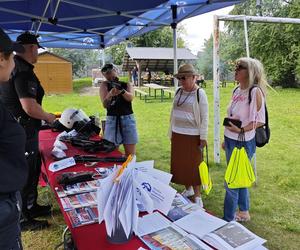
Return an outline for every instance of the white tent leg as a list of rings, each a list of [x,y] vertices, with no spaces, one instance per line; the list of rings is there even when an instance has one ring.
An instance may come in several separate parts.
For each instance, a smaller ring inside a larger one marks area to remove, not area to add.
[[[214,23],[213,44],[214,42],[213,51],[213,82],[214,104],[214,162],[216,163],[220,163],[220,105],[219,86],[220,88],[219,79],[219,56],[220,58],[219,51],[219,21],[217,17],[218,16],[214,16]]]
[[[173,70],[174,74],[173,75],[177,72],[178,68],[177,59],[177,29],[175,29],[177,28],[173,29],[173,51],[174,59],[173,57],[174,62],[174,66]],[[174,83],[175,91],[178,87],[178,81],[175,77],[174,79]]]

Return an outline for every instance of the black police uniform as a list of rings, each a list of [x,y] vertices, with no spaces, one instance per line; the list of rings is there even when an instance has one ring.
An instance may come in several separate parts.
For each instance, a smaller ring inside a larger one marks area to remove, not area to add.
[[[34,98],[41,106],[44,93],[44,91],[38,79],[33,70],[34,66],[17,55],[15,57],[15,68],[12,74],[11,80],[8,82],[0,85],[1,100],[19,122],[24,128],[26,133],[26,152],[28,153],[27,160],[29,167],[29,173],[27,182],[22,192],[23,209],[23,214],[25,217],[29,216],[29,208],[36,204],[37,196],[37,189],[38,181],[41,169],[41,160],[39,152],[38,136],[38,132],[41,125],[41,120],[36,119],[29,117],[23,109],[19,99],[22,98]]]
[[[28,169],[25,157],[25,145],[26,137],[23,128],[18,123],[10,112],[6,108],[0,100],[0,172],[1,170],[0,179],[0,249],[22,249],[20,237],[20,230],[19,221],[21,202],[20,192],[25,184],[27,179]]]

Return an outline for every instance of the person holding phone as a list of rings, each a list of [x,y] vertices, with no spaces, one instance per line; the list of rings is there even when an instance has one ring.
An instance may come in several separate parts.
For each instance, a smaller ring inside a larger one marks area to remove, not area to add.
[[[249,159],[251,159],[256,150],[255,133],[256,127],[262,126],[265,122],[265,109],[264,102],[267,83],[262,63],[259,60],[251,58],[241,58],[236,61],[235,70],[235,79],[239,84],[234,90],[227,111],[227,116],[224,120],[225,129],[224,132],[224,141],[221,146],[225,150],[227,165],[229,161],[233,150],[238,144],[238,138],[240,133],[244,133],[246,139],[238,145],[245,147]],[[247,188],[230,189],[225,182],[225,187],[226,191],[224,203],[224,219],[227,221],[237,220],[238,221],[249,221],[250,217],[249,210],[250,206],[249,201],[249,192]],[[236,213],[237,207],[239,209]]]
[[[101,83],[99,92],[101,101],[104,107],[107,111],[104,136],[105,139],[114,143],[117,145],[124,144],[125,155],[135,154],[136,150],[136,145],[138,141],[138,137],[137,133],[135,117],[134,116],[132,106],[132,101],[134,97],[133,90],[133,86],[124,82],[119,81],[118,77],[117,70],[112,64],[106,64],[101,70],[102,74],[107,80]]]

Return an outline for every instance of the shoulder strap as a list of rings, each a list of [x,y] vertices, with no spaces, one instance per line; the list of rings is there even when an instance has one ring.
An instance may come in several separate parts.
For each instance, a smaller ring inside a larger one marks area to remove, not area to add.
[[[266,101],[264,102],[265,110],[265,125],[268,129],[269,126],[268,113],[266,102]],[[260,87],[256,84],[254,84],[249,90],[249,92],[248,101],[250,105],[252,99],[251,92],[255,87],[260,89],[262,91]]]
[[[178,94],[181,89],[181,87],[180,87],[176,90],[175,95],[176,96]]]
[[[200,102],[199,98],[200,88],[197,88],[197,102],[199,103]],[[178,88],[175,93],[175,96],[178,94],[181,89],[182,88]]]
[[[254,88],[261,88],[256,84],[254,84],[254,85],[250,87],[248,97],[248,103],[250,104],[252,100],[252,98],[251,93]]]
[[[264,103],[265,107],[265,126],[268,127],[269,127],[268,113],[267,106],[266,107],[266,102]]]
[[[232,93],[233,95],[239,87],[238,85],[237,88],[236,86]]]

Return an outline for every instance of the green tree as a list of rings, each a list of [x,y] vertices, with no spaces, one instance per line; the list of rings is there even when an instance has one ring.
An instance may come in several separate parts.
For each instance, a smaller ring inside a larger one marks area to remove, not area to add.
[[[212,79],[213,77],[213,41],[212,36],[207,40],[205,40],[204,46],[204,50],[198,53],[197,57],[200,58],[197,60],[196,67],[200,73],[204,75],[205,79]]]
[[[134,46],[139,47],[166,47],[168,48],[173,47],[173,30],[169,27],[164,27],[144,34],[143,35],[131,38],[130,40]],[[184,42],[182,38],[181,39],[180,34],[184,32],[184,28],[180,25],[176,32],[180,35],[177,39],[177,47],[179,48],[183,48],[184,46]]]
[[[99,51],[97,50],[91,50],[73,49],[69,49],[53,48],[49,51],[64,58],[72,62],[73,74],[74,76],[79,77],[86,75],[87,67],[90,65],[99,65]]]
[[[204,50],[198,53],[198,58],[196,66],[198,70],[201,74],[203,74],[206,79],[213,79],[213,37],[211,34],[211,37],[207,40],[205,40],[204,46]],[[227,45],[231,45],[230,37],[226,33],[220,32],[220,79],[223,80],[230,79],[230,74],[232,70],[232,63],[233,59],[232,55],[227,53]]]
[[[268,77],[274,85],[280,85],[284,87],[297,87],[299,84],[299,65],[300,45],[299,41],[300,33],[300,24],[281,24],[259,23],[249,23],[249,38],[250,56],[260,59],[265,66]],[[299,18],[300,14],[300,2],[297,0],[283,1],[285,0],[264,0],[262,7],[262,14],[267,16]],[[231,38],[229,39],[230,43],[226,45],[226,53],[231,55],[236,58],[241,56],[245,56],[245,49],[243,23],[228,22],[228,33]],[[258,13],[255,5],[255,1],[248,1],[235,7],[230,14],[245,15],[254,15]]]
[[[129,43],[136,47],[169,47],[167,48],[173,47],[173,30],[169,27],[165,27],[146,33],[140,36],[134,37],[129,39]],[[110,55],[111,59],[110,61],[118,65],[122,64],[123,58],[125,53],[126,47],[127,42],[123,42],[117,45],[114,45],[104,50],[106,55]],[[177,43],[177,48],[183,48],[185,45],[183,40],[180,36],[184,31],[183,27],[179,26],[177,30],[178,34]]]

